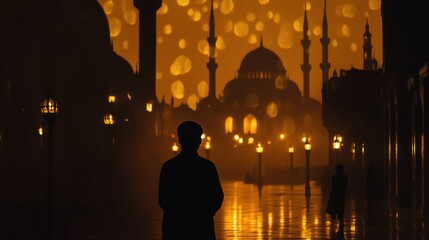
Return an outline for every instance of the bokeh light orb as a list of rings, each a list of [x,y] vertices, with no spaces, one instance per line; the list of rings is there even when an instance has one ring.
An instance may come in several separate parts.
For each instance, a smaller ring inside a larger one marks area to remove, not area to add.
[[[234,8],[234,1],[232,0],[222,0],[220,4],[220,12],[224,14],[229,14],[233,12]]]
[[[163,29],[164,34],[168,35],[171,34],[173,29],[171,24],[166,24]]]
[[[157,14],[163,15],[167,13],[168,13],[168,5],[164,2],[162,2],[162,4],[158,11],[157,10]]]
[[[351,31],[348,25],[346,24],[344,24],[341,28],[341,33],[344,35],[342,36],[349,37],[351,36]]]
[[[207,82],[207,81],[202,80],[204,81],[200,81],[197,86],[198,93],[199,97],[204,98],[208,96],[209,92],[209,86]]]
[[[238,37],[244,37],[248,35],[249,27],[247,23],[243,21],[238,21],[234,26],[234,34]]]
[[[196,10],[191,18],[194,22],[196,22],[200,21],[202,16],[201,12],[197,10],[197,12]]]
[[[103,5],[103,9],[106,15],[108,15],[112,13],[114,6],[114,2],[111,0],[106,1]]]
[[[248,43],[251,44],[256,44],[258,41],[258,39],[256,35],[254,34],[252,34],[248,36]]]
[[[295,19],[293,23],[293,29],[298,32],[302,32],[303,30],[303,19],[301,18],[297,18],[299,19]]]
[[[156,74],[156,79],[158,80],[163,78],[163,72],[161,71],[157,71]]]
[[[279,13],[276,13],[275,15],[274,13],[273,22],[278,24],[279,22],[280,24],[281,16]]]
[[[128,50],[129,46],[129,41],[128,40],[124,40],[122,45],[123,49]]]
[[[316,26],[313,30],[313,34],[316,36],[320,36],[322,33],[322,28],[320,26]]]
[[[225,33],[226,31],[227,33],[232,31],[234,27],[234,22],[233,24],[232,20],[227,20],[224,26]]]
[[[209,46],[208,42],[204,39],[205,40],[200,40],[198,43],[198,51],[202,54],[208,56],[209,54]]]
[[[277,38],[277,42],[280,47],[284,49],[290,49],[292,47],[293,43],[293,35],[289,32],[285,31],[281,31],[278,36]]]
[[[127,23],[131,25],[134,25],[136,23],[137,19],[137,14],[136,10],[132,9],[125,11],[124,14],[124,18]]]
[[[189,96],[187,100],[187,103],[189,107],[190,108],[195,111],[197,108],[197,104],[199,100],[198,96],[197,96],[194,94],[193,94]]]
[[[268,4],[270,1],[271,0],[258,0],[259,4],[264,5]]]
[[[177,4],[180,6],[185,7],[189,5],[190,1],[191,0],[177,0]]]
[[[246,20],[250,22],[251,22],[255,21],[256,17],[254,13],[250,12],[246,14]]]
[[[375,11],[379,10],[381,6],[381,1],[383,0],[369,0],[369,4],[368,2],[370,10]]]
[[[113,37],[115,37],[119,35],[122,29],[122,24],[120,20],[116,17],[109,17],[108,20],[110,32],[110,36]]]
[[[183,49],[186,48],[186,40],[182,38],[182,39],[179,40],[178,44],[179,48]]]
[[[265,26],[263,22],[262,21],[258,21],[257,23],[256,21],[255,28],[256,30],[260,32],[262,32],[264,30]]]
[[[278,89],[285,89],[287,86],[287,80],[284,74],[279,74],[275,79],[275,87]]]
[[[184,85],[181,80],[177,80],[173,82],[171,86],[171,91],[174,98],[179,99],[183,99],[185,91],[185,89]]]
[[[224,39],[222,36],[218,36],[217,39],[216,43],[215,46],[216,44],[216,49],[221,50],[225,50],[226,46]]]
[[[182,75],[183,75],[187,73],[191,70],[192,66],[192,64],[191,60],[187,57],[183,55],[179,55],[181,56],[178,56],[170,67],[170,73],[175,76]]]
[[[276,117],[278,114],[278,108],[276,103],[274,102],[270,102],[267,107],[266,110],[267,115],[272,118]]]
[[[331,45],[334,47],[337,47],[338,45],[338,41],[336,39],[332,39]]]
[[[354,18],[356,15],[356,6],[353,4],[345,4],[342,9],[342,13],[344,17],[349,18]]]
[[[357,45],[356,43],[351,43],[350,46],[350,50],[353,52],[357,52],[357,48],[358,50]]]

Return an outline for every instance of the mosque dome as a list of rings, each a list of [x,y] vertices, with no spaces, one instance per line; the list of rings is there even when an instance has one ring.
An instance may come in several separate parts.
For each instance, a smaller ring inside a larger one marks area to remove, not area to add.
[[[249,52],[243,59],[240,66],[239,73],[246,74],[253,72],[263,72],[280,73],[284,73],[285,69],[281,60],[277,54],[263,46],[262,41],[260,47],[257,48]]]

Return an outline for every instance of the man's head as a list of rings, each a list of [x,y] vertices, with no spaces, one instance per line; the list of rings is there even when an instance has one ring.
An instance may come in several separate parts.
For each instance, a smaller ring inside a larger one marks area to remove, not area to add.
[[[336,168],[336,172],[339,173],[343,173],[344,168],[343,165],[339,164],[338,164]]]
[[[201,135],[203,134],[203,130],[200,124],[197,123],[193,121],[184,121],[177,127],[177,131],[179,142],[184,150],[188,150],[197,151],[201,143]]]

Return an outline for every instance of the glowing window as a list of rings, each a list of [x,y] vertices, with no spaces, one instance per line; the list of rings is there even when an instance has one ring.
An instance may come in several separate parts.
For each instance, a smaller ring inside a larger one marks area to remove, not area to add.
[[[228,116],[225,122],[225,132],[226,134],[234,132],[233,131],[233,119],[230,115],[229,118]]]
[[[257,132],[257,121],[254,115],[253,114],[249,114],[244,118],[243,125],[243,130],[245,134],[256,134]]]
[[[108,97],[108,102],[111,103],[115,103],[116,98],[114,98],[116,97],[112,95]]]

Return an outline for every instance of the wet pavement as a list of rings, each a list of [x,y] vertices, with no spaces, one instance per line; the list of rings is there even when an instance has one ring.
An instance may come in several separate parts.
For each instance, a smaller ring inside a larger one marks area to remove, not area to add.
[[[362,196],[347,196],[343,231],[339,231],[339,222],[332,222],[329,215],[325,212],[327,200],[320,187],[311,182],[311,197],[307,200],[304,193],[304,185],[297,185],[292,187],[288,185],[272,185],[263,187],[260,193],[255,185],[245,183],[241,181],[222,181],[225,197],[223,205],[215,217],[215,223],[217,239],[239,240],[244,239],[368,239],[425,239],[416,228],[416,221],[412,220],[413,216],[405,212],[397,211],[391,212],[385,202],[374,203],[372,214],[367,212]],[[152,217],[152,234],[144,236],[140,239],[161,239],[160,229],[161,215]]]

